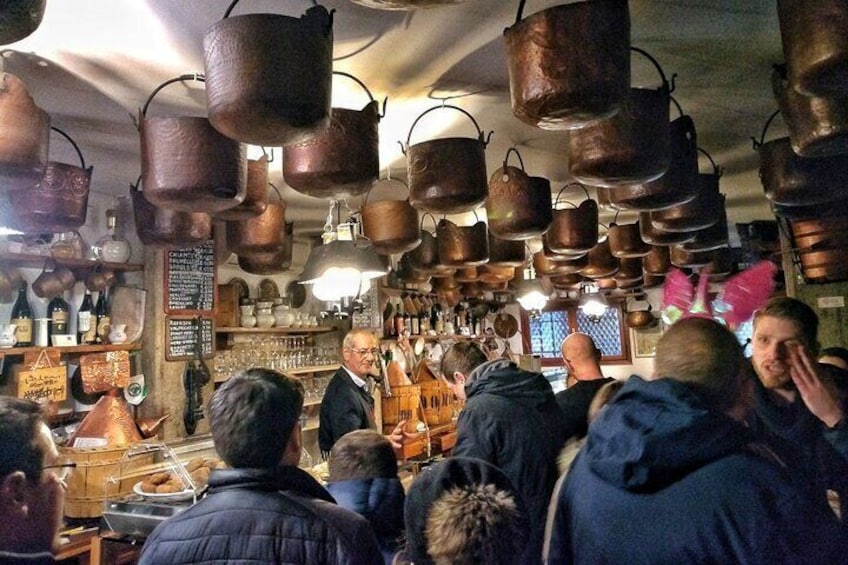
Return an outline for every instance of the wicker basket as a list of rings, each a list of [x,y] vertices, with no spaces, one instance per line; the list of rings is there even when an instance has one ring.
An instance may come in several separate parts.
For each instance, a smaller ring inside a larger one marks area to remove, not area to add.
[[[391,387],[392,396],[382,396],[382,411],[383,433],[390,434],[398,424],[404,419],[408,420],[406,428],[410,431],[415,430],[419,417],[421,390],[420,385],[404,385]]]
[[[97,517],[102,514],[106,493],[106,482],[109,477],[119,475],[121,457],[128,451],[128,446],[99,448],[70,448],[64,447],[60,449],[61,454],[77,464],[76,468],[69,481],[65,499],[65,516],[72,518],[88,518]],[[118,488],[118,493],[109,493],[113,495],[123,496],[131,493],[136,479],[123,479]],[[150,460],[146,463],[152,463],[154,455],[143,455]]]

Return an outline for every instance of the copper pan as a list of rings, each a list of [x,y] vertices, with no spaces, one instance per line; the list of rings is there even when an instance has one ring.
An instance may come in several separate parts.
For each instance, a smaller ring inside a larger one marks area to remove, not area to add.
[[[407,168],[410,191],[410,203],[418,209],[441,214],[454,214],[473,210],[483,203],[487,195],[487,181],[485,151],[488,140],[472,115],[460,108],[450,105],[440,105],[424,111],[412,124],[403,151],[407,158]],[[421,118],[429,112],[443,108],[460,111],[472,121],[478,133],[477,138],[441,138],[410,145],[413,130]]]
[[[698,188],[695,198],[685,203],[670,208],[650,212],[651,223],[656,229],[666,232],[686,232],[705,229],[719,221],[724,202],[719,196],[719,180],[721,176],[721,171],[709,154],[699,148],[710,160],[713,166],[713,172],[708,174],[696,174],[695,183]]]
[[[598,236],[598,209],[597,202],[591,200],[585,186],[578,183],[571,183],[562,188],[559,192],[554,203],[553,220],[549,229],[545,234],[545,240],[550,250],[556,253],[573,253],[586,252],[593,248],[597,242]],[[556,209],[562,192],[573,186],[580,186],[586,194],[587,199],[575,208],[570,202],[565,202],[573,207]]]
[[[261,253],[278,253],[284,248],[285,244],[284,236],[286,204],[282,199],[277,190],[277,198],[270,199],[264,212],[256,217],[245,220],[227,222],[227,246],[230,250],[238,255],[255,255]]]
[[[633,284],[637,282],[641,284],[643,280],[643,260],[639,257],[634,258],[623,258],[619,259],[620,267],[618,271],[613,277],[620,288],[621,284]]]
[[[728,230],[727,217],[724,204],[725,200],[725,195],[719,195],[721,203],[719,221],[705,229],[694,232],[695,237],[690,241],[680,244],[683,249],[694,252],[711,250],[727,246],[729,241]]]
[[[554,288],[561,290],[578,290],[578,285],[585,280],[579,273],[574,273],[570,274],[558,275],[549,277],[549,279]]]
[[[607,188],[598,188],[599,203],[602,197],[608,202],[608,206],[620,210],[660,210],[687,203],[699,193],[698,174],[698,154],[696,130],[692,119],[683,113],[678,104],[681,115],[670,124],[670,159],[668,171],[658,179],[640,183]],[[677,105],[675,98],[670,99]]]
[[[523,159],[514,147],[508,150],[502,167],[493,173],[489,180],[486,207],[489,231],[504,240],[523,240],[538,236],[546,232],[552,221],[550,180],[540,177],[529,176],[524,172]],[[520,169],[507,164],[511,152],[515,152],[521,165]]]
[[[691,241],[695,236],[693,232],[663,232],[653,227],[649,212],[641,212],[639,221],[640,235],[644,242],[651,245],[664,246],[683,243],[687,241]]]
[[[645,272],[643,272],[643,288],[654,288],[664,284],[665,280],[665,275],[657,275]]]
[[[477,267],[464,267],[462,268],[458,268],[456,272],[453,276],[453,280],[459,283],[463,283],[474,282],[479,279],[479,273]]]
[[[620,261],[611,254],[609,240],[605,238],[603,241],[597,243],[589,252],[587,256],[589,264],[579,271],[583,276],[595,280],[614,276],[619,271],[620,265]]]
[[[789,131],[790,144],[794,152],[801,157],[812,158],[848,154],[848,96],[844,92],[823,97],[819,96],[805,96],[787,82],[785,66],[776,65],[772,73],[772,83],[773,91],[782,115]]]
[[[178,211],[215,213],[238,205],[245,199],[247,176],[246,147],[233,139],[226,137],[214,129],[207,118],[200,117],[152,118],[147,116],[147,109],[157,93],[167,86],[176,82],[193,80],[204,81],[203,75],[185,74],[164,82],[154,89],[141,110],[138,122],[139,129],[144,196],[153,205]]]
[[[421,242],[421,235],[417,212],[406,199],[402,200],[392,199],[368,202],[368,198],[376,187],[395,182],[406,193],[408,189],[405,184],[399,180],[386,178],[378,181],[365,197],[361,213],[364,235],[369,238],[377,254],[388,255],[407,252],[417,247]]]
[[[411,267],[409,253],[404,253],[398,262],[397,274],[399,278],[405,282],[414,284],[418,283],[422,283],[430,281],[430,276],[427,274],[420,271],[417,271]]]
[[[570,132],[568,146],[568,158],[571,175],[579,181],[590,185],[611,187],[649,182],[662,176],[668,169],[670,161],[669,95],[670,87],[661,68],[652,57],[640,49],[631,46],[631,50],[645,55],[657,69],[662,79],[662,85],[657,89],[631,88],[619,112],[611,117]]]
[[[552,276],[570,274],[575,272],[582,268],[571,265],[567,262],[555,261],[549,259],[541,250],[533,255],[533,261],[534,269],[539,276]],[[588,266],[588,258],[585,256],[574,261],[574,262],[584,266]]]
[[[712,261],[701,271],[709,277],[710,281],[718,282],[723,280],[735,271],[735,265],[733,259],[733,253],[730,247],[721,247],[713,250]]]
[[[688,251],[677,244],[670,247],[670,258],[671,264],[677,267],[699,267],[707,264],[712,261],[712,250],[706,251]]]
[[[435,235],[423,228],[424,219],[428,216],[432,219],[435,225],[435,219],[429,214],[422,215],[419,227],[420,240],[420,244],[412,250],[408,252],[409,256],[410,265],[418,271],[428,273],[437,268],[439,264],[438,247],[438,243]]]
[[[619,287],[614,278],[611,276],[609,277],[604,277],[597,279],[593,281],[597,285],[600,290],[614,290]]]
[[[638,258],[643,257],[649,253],[651,249],[641,238],[639,231],[639,224],[636,222],[625,224],[618,224],[614,222],[609,225],[608,235],[610,248],[613,256],[620,258]]]
[[[810,251],[803,251],[798,254],[805,279],[812,282],[834,282],[848,279],[848,247],[828,248]]]
[[[140,189],[141,181],[140,176],[135,185],[130,184],[130,194],[133,205],[134,222],[139,240],[146,246],[163,249],[192,247],[211,239],[213,221],[211,216],[204,212],[183,212],[158,207],[151,204],[144,196]]]
[[[48,157],[50,126],[50,116],[36,105],[23,82],[14,75],[7,73],[0,73],[0,193],[19,189],[26,190],[34,188],[42,179]]]
[[[460,226],[446,219],[441,219],[437,226],[437,236],[440,264],[452,267],[467,267],[485,264],[489,259],[488,236],[486,224],[480,221],[471,226]]]
[[[528,263],[525,241],[519,240],[506,240],[498,238],[490,231],[488,234],[488,242],[490,258],[487,265],[494,267],[522,267]]]
[[[458,289],[460,283],[452,277],[448,277],[434,278],[431,281],[433,291],[437,292],[441,292]]]
[[[67,133],[54,127],[49,128],[60,134],[71,144],[80,160],[80,166],[52,161],[48,162],[41,180],[35,187],[23,190],[13,190],[8,193],[9,202],[14,214],[10,225],[23,232],[34,233],[50,232],[54,233],[77,230],[85,224],[87,213],[91,179],[93,167],[86,168],[82,153],[77,145]]]
[[[825,247],[848,247],[848,216],[832,216],[813,219],[789,221],[795,248],[806,249],[816,246]]]
[[[327,128],[330,119],[333,37],[333,16],[323,6],[315,5],[299,18],[267,13],[228,17],[237,2],[232,2],[221,20],[212,25],[206,32],[203,39],[204,66],[207,78],[207,105],[211,122],[223,135],[252,145],[271,146],[289,145],[309,139]]]
[[[243,201],[235,207],[220,211],[214,214],[216,220],[232,221],[249,219],[257,216],[264,212],[267,207],[269,179],[268,172],[268,158],[264,155],[258,159],[247,161],[247,179],[245,197]]]
[[[355,77],[346,73],[334,72],[333,74],[344,76],[356,82],[368,94],[370,101],[362,110],[333,108],[329,127],[311,138],[295,144],[286,145],[283,155],[283,178],[297,192],[320,198],[332,198],[361,195],[369,191],[379,178],[378,130],[379,122],[385,111],[385,99],[381,115],[378,102],[374,100],[365,84]]]
[[[545,129],[573,129],[615,114],[626,95],[630,81],[630,63],[629,56],[630,20],[627,2],[623,0],[579,1],[551,7],[522,19],[524,1],[520,2],[515,24],[504,31],[513,114],[527,124]]]
[[[508,266],[496,266],[489,264],[487,264],[479,268],[479,280],[484,283],[495,283],[506,282],[513,278],[515,274],[515,268]]]
[[[547,234],[542,236],[542,251],[545,257],[554,262],[561,263],[572,261],[583,258],[588,254],[588,250],[563,253],[557,253],[550,249],[550,247],[547,241]]]
[[[790,80],[802,94],[824,96],[831,94],[844,94],[848,90],[848,5],[843,0],[778,0],[777,5],[782,44]]]

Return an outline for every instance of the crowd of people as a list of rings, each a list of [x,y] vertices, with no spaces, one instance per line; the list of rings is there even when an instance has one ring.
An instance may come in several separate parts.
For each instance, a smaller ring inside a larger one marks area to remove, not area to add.
[[[399,480],[394,448],[405,440],[402,426],[386,437],[374,430],[373,406],[365,393],[367,365],[373,363],[375,342],[364,332],[353,332],[344,340],[344,364],[328,390],[346,410],[322,416],[320,448],[328,458],[329,479],[325,488],[298,466],[303,442],[299,422],[305,394],[299,380],[269,369],[252,368],[220,385],[207,406],[215,449],[230,468],[213,471],[205,498],[162,523],[145,542],[140,564],[214,563],[218,562],[395,564],[676,563],[840,563],[848,553],[848,532],[843,510],[848,490],[848,424],[845,420],[847,369],[838,365],[848,357],[840,347],[819,351],[817,318],[812,308],[793,298],[774,298],[754,316],[750,361],[734,334],[713,319],[684,318],[667,329],[657,346],[653,373],[617,380],[603,377],[598,349],[589,336],[572,333],[561,346],[570,386],[556,396],[545,378],[503,359],[490,360],[474,341],[458,341],[441,359],[441,376],[465,405],[457,422],[457,443],[451,455],[422,469],[406,491]],[[73,465],[61,462],[38,406],[22,400],[0,399],[0,563],[51,563],[50,552],[61,516],[63,474]]]

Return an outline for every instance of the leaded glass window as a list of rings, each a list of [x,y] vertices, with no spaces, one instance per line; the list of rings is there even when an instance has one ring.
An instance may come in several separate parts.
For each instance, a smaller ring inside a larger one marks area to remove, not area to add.
[[[545,358],[559,357],[561,354],[561,343],[569,331],[567,316],[565,311],[548,311],[535,318],[530,320],[530,325],[531,347],[533,353]]]
[[[595,321],[578,309],[577,314],[577,331],[591,336],[604,357],[614,357],[621,356],[623,352],[621,325],[621,311],[616,308],[608,308],[604,315]]]

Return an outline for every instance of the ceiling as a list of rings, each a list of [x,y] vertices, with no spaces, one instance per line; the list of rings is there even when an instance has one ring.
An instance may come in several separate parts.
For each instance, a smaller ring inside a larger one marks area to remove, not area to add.
[[[48,0],[43,22],[35,32],[19,42],[0,47],[3,69],[24,80],[37,104],[51,115],[53,125],[72,135],[94,170],[92,190],[95,197],[106,200],[124,193],[140,173],[138,134],[132,119],[154,88],[165,80],[189,72],[203,72],[202,39],[208,28],[222,18],[231,0]],[[486,151],[488,174],[500,167],[508,147],[517,146],[529,174],[550,178],[554,192],[570,181],[566,151],[568,132],[544,131],[524,124],[512,115],[503,31],[515,21],[518,1],[474,0],[410,12],[376,10],[345,0],[328,0],[322,5],[334,11],[334,69],[352,74],[365,83],[377,99],[389,98],[379,130],[381,167],[394,177],[406,176],[405,158],[397,141],[405,141],[415,117],[447,98],[473,115],[484,130],[494,132]],[[708,151],[724,172],[720,189],[726,195],[729,225],[772,217],[757,174],[758,158],[751,141],[776,107],[769,83],[771,65],[783,60],[774,0],[630,0],[631,44],[652,53],[668,75],[677,74],[673,96],[696,124],[699,146]],[[296,193],[284,185],[278,157],[271,169],[273,183],[281,187],[288,206],[287,215],[300,235],[318,233],[326,215],[326,202]],[[201,87],[182,84],[163,90],[151,107],[151,115],[205,115],[205,96]],[[470,123],[458,112],[435,112],[416,129],[412,142],[450,136],[474,137]],[[241,0],[232,15],[264,12],[300,16],[311,3],[304,1]],[[362,108],[366,97],[351,81],[334,81],[333,107]],[[659,85],[655,69],[633,56],[632,86]],[[77,157],[63,141],[52,140],[50,160],[74,163]],[[563,2],[529,1],[525,15]],[[768,137],[783,133],[778,122]]]

